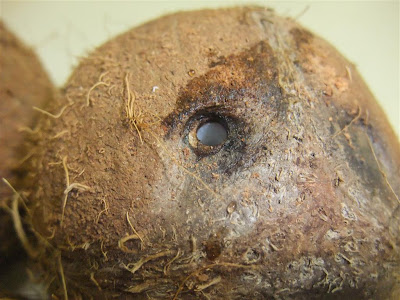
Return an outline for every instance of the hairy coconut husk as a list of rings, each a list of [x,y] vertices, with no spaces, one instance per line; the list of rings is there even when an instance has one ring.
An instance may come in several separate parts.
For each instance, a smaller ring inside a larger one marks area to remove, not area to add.
[[[45,110],[54,117],[43,116],[35,150],[29,161],[29,206],[32,212],[31,224],[45,248],[36,258],[44,269],[54,271],[60,280],[51,281],[50,292],[58,296],[133,299],[314,299],[343,297],[384,299],[393,295],[399,279],[399,191],[400,146],[385,116],[353,65],[331,46],[290,19],[277,16],[269,9],[250,7],[176,13],[148,23],[119,36],[100,47],[80,63],[65,86],[61,97]],[[228,137],[223,143],[213,146],[202,145],[196,130],[206,122],[215,122],[227,129]]]
[[[22,164],[32,156],[32,148],[23,149],[21,147],[26,137],[35,133],[35,126],[39,113],[35,112],[33,106],[41,107],[52,98],[53,92],[52,84],[46,74],[33,50],[19,41],[7,28],[0,20],[0,265],[7,263],[15,256],[19,254],[19,242],[17,236],[21,233],[22,225],[20,220],[18,207],[23,205],[20,199],[13,202],[14,190],[19,187],[19,181],[23,172],[21,168]]]

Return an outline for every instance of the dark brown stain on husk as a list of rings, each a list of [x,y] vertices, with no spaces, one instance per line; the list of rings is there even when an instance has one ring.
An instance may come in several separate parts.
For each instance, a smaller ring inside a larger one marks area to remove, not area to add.
[[[205,74],[192,79],[187,85],[180,90],[174,111],[164,119],[163,123],[168,129],[166,137],[177,134],[187,141],[188,132],[193,123],[203,118],[219,118],[227,125],[229,132],[228,140],[220,147],[211,152],[203,153],[197,149],[192,149],[197,155],[200,160],[211,153],[222,152],[215,160],[219,167],[219,172],[228,175],[246,164],[248,168],[262,151],[253,145],[248,147],[247,137],[253,133],[254,129],[246,114],[252,112],[257,105],[261,104],[264,110],[268,112],[277,119],[285,114],[284,110],[285,101],[282,101],[282,91],[278,81],[278,74],[277,62],[272,49],[266,41],[262,41],[249,49],[238,54],[225,57],[219,57],[217,61],[210,64],[210,70]]]
[[[273,105],[280,102],[281,96],[281,90],[278,81],[278,73],[277,62],[272,49],[266,41],[262,41],[250,49],[237,55],[231,55],[227,57],[221,57],[215,62],[210,64],[211,69],[206,74],[192,79],[187,85],[180,90],[174,111],[164,119],[164,123],[172,130],[176,127],[178,122],[182,121],[183,116],[190,115],[197,111],[201,110],[205,111],[217,108],[228,113],[235,107],[244,105],[243,98],[246,97],[254,101],[261,102],[267,105]]]
[[[207,258],[212,261],[216,260],[221,254],[222,250],[221,246],[221,242],[216,239],[211,239],[205,243],[205,250]]]

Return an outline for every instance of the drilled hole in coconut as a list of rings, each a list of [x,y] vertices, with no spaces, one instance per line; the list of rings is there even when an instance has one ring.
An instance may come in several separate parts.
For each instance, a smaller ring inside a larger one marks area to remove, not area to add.
[[[216,146],[220,145],[224,143],[228,136],[228,133],[226,128],[224,125],[217,121],[210,121],[200,125],[200,126],[197,130],[197,137],[198,141],[204,145],[209,146]]]

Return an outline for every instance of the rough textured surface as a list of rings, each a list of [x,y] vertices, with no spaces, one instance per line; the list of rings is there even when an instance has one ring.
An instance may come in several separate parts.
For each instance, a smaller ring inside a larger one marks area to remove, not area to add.
[[[46,251],[62,258],[62,264],[53,264],[44,258],[65,280],[69,296],[121,297],[136,299],[313,299],[347,297],[362,299],[383,299],[394,296],[399,277],[399,185],[400,147],[382,112],[353,66],[332,47],[291,20],[282,18],[265,8],[236,8],[180,13],[164,17],[125,33],[100,47],[79,65],[64,88],[62,96],[47,109],[52,113],[63,112],[58,119],[43,117],[34,155],[29,159],[30,172],[26,182],[33,182],[29,195],[33,226],[50,245]],[[222,145],[214,147],[201,146],[196,139],[196,128],[208,120],[217,121],[228,128],[228,138]],[[53,281],[50,291],[61,296],[65,288]]]
[[[38,113],[33,110],[31,106],[42,106],[51,96],[53,91],[51,82],[42,68],[39,61],[33,51],[21,43],[0,21],[0,207],[4,205],[8,205],[13,192],[1,179],[6,178],[13,186],[17,187],[20,174],[19,168],[22,162],[31,155],[30,149],[24,150],[20,147],[23,142],[25,135],[30,133],[36,119]],[[9,214],[0,209],[0,264],[11,258],[14,253],[10,249],[14,249],[14,245],[16,241],[12,223],[11,224]]]

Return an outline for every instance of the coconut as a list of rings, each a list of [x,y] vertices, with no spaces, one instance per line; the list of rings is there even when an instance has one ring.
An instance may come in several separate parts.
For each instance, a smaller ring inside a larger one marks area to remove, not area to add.
[[[18,243],[11,219],[16,220],[18,212],[18,201],[11,205],[14,190],[18,188],[22,171],[21,166],[32,154],[32,149],[22,149],[21,145],[26,137],[33,133],[36,120],[38,116],[32,108],[34,106],[40,107],[52,97],[53,89],[52,85],[33,50],[29,48],[20,41],[0,21],[0,241],[0,264],[8,262],[17,254]],[[16,227],[21,233],[21,223],[17,222]],[[11,216],[7,211],[11,210]]]
[[[277,16],[272,10],[258,7],[247,7],[177,13],[163,17],[127,32],[101,46],[79,64],[62,91],[62,95],[45,110],[58,118],[43,115],[34,153],[30,158],[26,189],[29,194],[30,221],[44,248],[35,258],[48,273],[51,294],[73,298],[196,299],[314,299],[344,297],[383,299],[394,295],[399,283],[399,193],[400,146],[381,109],[353,65],[329,44],[290,19]],[[52,281],[51,269],[60,280]]]

